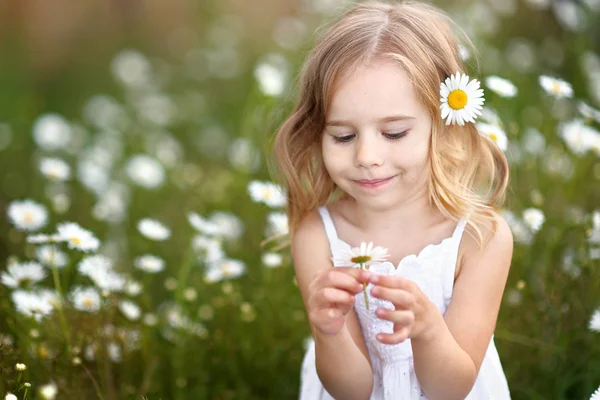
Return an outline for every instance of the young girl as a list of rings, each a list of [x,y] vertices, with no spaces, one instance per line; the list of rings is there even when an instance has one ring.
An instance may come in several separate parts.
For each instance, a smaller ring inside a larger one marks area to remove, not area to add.
[[[494,141],[479,134],[473,122],[483,101],[479,83],[458,75],[464,68],[458,53],[457,29],[446,15],[432,6],[414,2],[394,4],[373,1],[355,6],[322,36],[302,70],[299,103],[275,136],[275,157],[286,184],[293,259],[297,281],[305,305],[314,341],[307,349],[302,369],[301,400],[330,399],[509,399],[509,390],[492,337],[512,256],[511,230],[494,210],[501,205],[508,180],[508,169],[505,157]],[[343,267],[336,256],[368,241],[388,249],[389,259],[364,269]],[[368,298],[362,296],[365,283]]]

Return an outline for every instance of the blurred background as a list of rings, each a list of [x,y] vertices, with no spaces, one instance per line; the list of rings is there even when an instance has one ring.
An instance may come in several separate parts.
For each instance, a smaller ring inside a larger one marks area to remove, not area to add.
[[[336,0],[229,0],[9,1],[0,4],[0,397],[13,393],[18,399],[295,399],[298,395],[301,362],[310,333],[285,242],[284,198],[269,172],[270,140],[296,98],[296,76],[319,28],[353,2]],[[486,108],[478,128],[504,148],[511,166],[511,182],[504,214],[513,229],[515,251],[495,338],[514,399],[588,399],[600,384],[600,36],[600,0],[459,0],[434,2],[453,17],[470,36],[480,53],[461,51],[470,73],[481,80],[486,93]]]

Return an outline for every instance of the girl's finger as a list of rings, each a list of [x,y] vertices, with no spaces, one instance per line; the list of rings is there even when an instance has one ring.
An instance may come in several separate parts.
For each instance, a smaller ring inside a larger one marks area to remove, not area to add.
[[[410,332],[410,328],[406,327],[401,329],[398,331],[391,334],[381,333],[377,334],[376,339],[380,342],[384,344],[388,344],[392,345],[404,342],[409,336]]]
[[[395,331],[405,326],[409,326],[413,324],[415,319],[413,311],[399,310],[391,310],[384,308],[378,308],[375,312],[376,316],[381,319],[390,321],[394,323],[394,329]]]
[[[371,288],[371,295],[374,297],[389,301],[393,303],[396,308],[406,309],[410,309],[414,304],[414,296],[407,291],[399,289],[394,289],[377,285]]]
[[[333,268],[326,272],[324,279],[323,286],[326,287],[335,287],[340,289],[344,289],[349,292],[354,293],[358,293],[362,288],[358,280],[350,274],[343,271],[337,271],[338,268]]]
[[[346,291],[330,287],[327,287],[322,289],[319,297],[320,301],[319,302],[321,305],[326,306],[332,303],[340,303],[345,304],[354,303],[354,296]]]

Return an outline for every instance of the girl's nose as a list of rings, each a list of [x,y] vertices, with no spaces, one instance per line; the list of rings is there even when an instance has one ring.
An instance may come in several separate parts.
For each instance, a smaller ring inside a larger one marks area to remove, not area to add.
[[[368,167],[382,165],[383,163],[382,149],[380,148],[380,144],[376,143],[376,139],[363,139],[358,141],[357,145],[356,154],[356,167]]]

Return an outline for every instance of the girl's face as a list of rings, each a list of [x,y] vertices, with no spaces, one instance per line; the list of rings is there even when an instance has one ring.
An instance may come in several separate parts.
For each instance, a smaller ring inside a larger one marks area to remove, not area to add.
[[[431,117],[418,99],[406,72],[398,64],[388,60],[382,60],[359,68],[352,74],[340,82],[332,98],[322,138],[322,155],[326,169],[336,185],[358,202],[376,209],[386,209],[423,195],[427,180],[427,165],[431,128]]]

